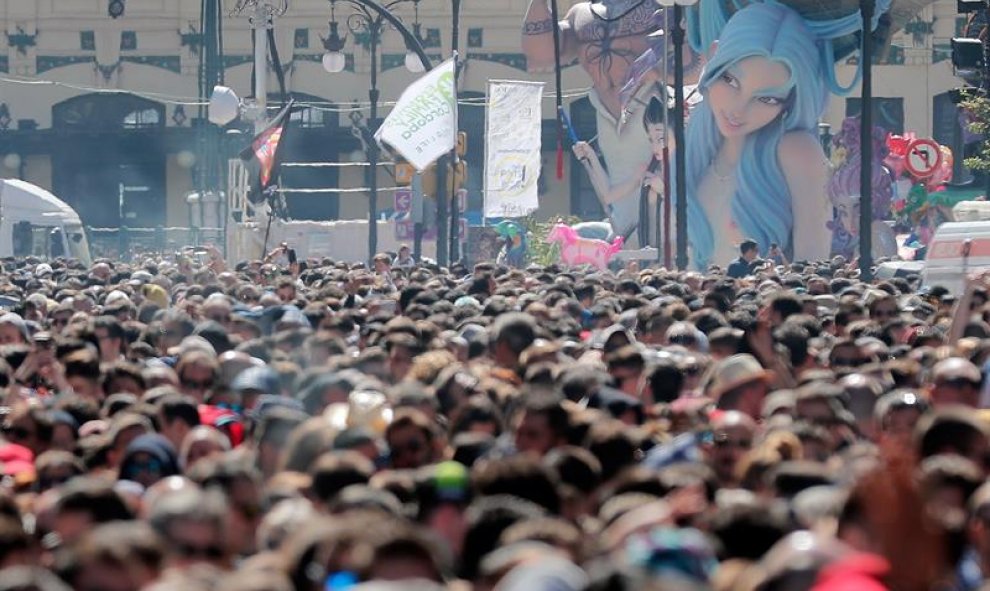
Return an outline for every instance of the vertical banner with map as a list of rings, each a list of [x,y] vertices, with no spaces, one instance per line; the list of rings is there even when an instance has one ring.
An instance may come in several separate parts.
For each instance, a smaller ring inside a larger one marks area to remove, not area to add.
[[[486,127],[486,158],[484,192],[484,217],[511,218],[525,216],[538,208],[538,180],[541,169],[541,136],[543,83],[516,81],[490,81],[488,87]]]

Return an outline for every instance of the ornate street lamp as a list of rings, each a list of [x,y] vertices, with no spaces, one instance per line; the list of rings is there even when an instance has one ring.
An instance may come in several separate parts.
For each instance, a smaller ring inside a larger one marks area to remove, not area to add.
[[[372,0],[330,0],[331,11],[330,34],[323,44],[327,51],[323,58],[324,68],[331,73],[343,71],[346,62],[341,51],[347,39],[340,38],[337,26],[335,10],[338,2],[349,5],[354,11],[346,19],[347,26],[355,38],[362,37],[367,39],[367,48],[370,54],[370,84],[368,94],[370,106],[369,116],[360,132],[363,137],[371,139],[380,122],[378,116],[380,93],[378,86],[379,63],[378,56],[381,39],[387,25],[391,25],[402,34],[408,50],[417,56],[424,71],[432,66],[416,36],[406,28],[392,12],[393,8],[403,3],[416,2],[420,0],[395,0],[385,3],[379,3]],[[363,142],[367,157],[366,178],[369,190],[368,237],[368,255],[369,261],[377,252],[377,196],[378,192],[377,171],[380,152],[376,142],[369,139]]]
[[[331,19],[329,23],[329,35],[322,40],[325,52],[322,58],[322,64],[324,69],[329,73],[338,73],[344,70],[346,66],[346,56],[341,52],[347,40],[340,36],[336,19],[335,10],[336,2],[331,2]]]

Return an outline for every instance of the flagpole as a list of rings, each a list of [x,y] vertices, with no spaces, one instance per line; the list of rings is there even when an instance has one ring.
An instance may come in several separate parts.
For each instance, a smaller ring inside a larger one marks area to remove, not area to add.
[[[254,42],[254,94],[258,112],[254,125],[256,134],[260,133],[267,127],[267,77],[268,73],[267,52],[267,31],[271,24],[271,20],[265,2],[257,2],[250,23],[253,30]]]
[[[458,198],[457,177],[460,161],[457,149],[458,137],[458,126],[457,83],[457,74],[459,66],[459,56],[456,48],[453,53],[455,75],[454,80],[454,125],[452,130],[453,134],[453,148],[451,152],[451,158],[453,163],[450,182],[451,188],[450,231],[450,246],[449,251],[451,264],[460,258],[459,248],[460,244],[459,228],[460,206]],[[459,4],[459,0],[454,0],[455,6]]]

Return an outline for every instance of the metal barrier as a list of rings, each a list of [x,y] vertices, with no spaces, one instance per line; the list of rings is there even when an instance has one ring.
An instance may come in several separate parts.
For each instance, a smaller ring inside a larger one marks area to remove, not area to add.
[[[130,261],[145,255],[152,256],[171,255],[185,247],[212,244],[224,251],[224,228],[166,227],[162,226],[151,228],[132,228],[124,226],[116,228],[86,226],[86,231],[92,258],[109,258],[115,260]]]

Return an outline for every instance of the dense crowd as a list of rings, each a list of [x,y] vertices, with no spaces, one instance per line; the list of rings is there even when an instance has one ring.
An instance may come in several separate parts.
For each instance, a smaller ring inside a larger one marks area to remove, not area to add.
[[[703,273],[631,268],[617,272],[537,267],[394,265],[389,255],[378,255],[371,266],[287,256],[281,247],[265,258],[227,268],[216,250],[132,263],[4,259],[0,286],[0,383],[3,388],[0,513],[0,590],[130,591],[416,589],[579,590],[977,590],[990,575],[990,424],[985,372],[990,366],[990,275],[974,275],[958,299],[941,288],[921,289],[916,277],[866,283],[841,259],[814,264],[760,265],[734,279],[717,267]]]

